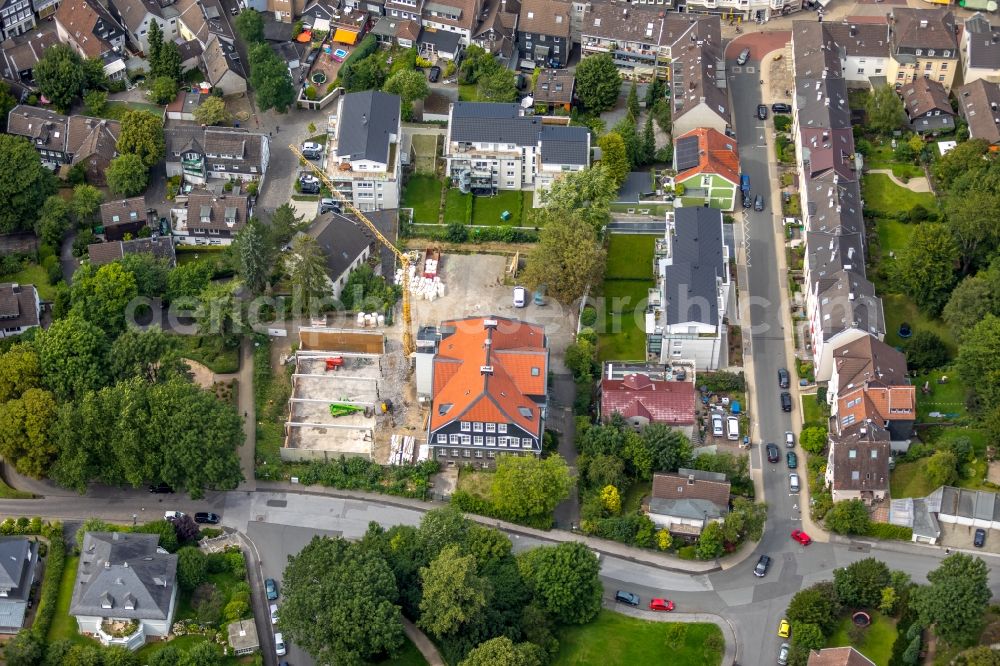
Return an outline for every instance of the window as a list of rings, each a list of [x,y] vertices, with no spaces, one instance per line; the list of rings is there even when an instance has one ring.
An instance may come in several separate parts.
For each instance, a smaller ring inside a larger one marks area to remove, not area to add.
[[[681,340],[674,340],[673,342],[673,346],[676,347],[682,347],[683,343],[683,341]]]
[[[486,445],[490,447],[495,446],[496,446],[496,437],[488,436],[486,438]]]
[[[471,457],[471,451],[467,449],[464,449],[462,453],[463,457],[467,458]]]
[[[462,421],[460,424],[460,428],[462,432],[467,432],[471,431],[471,423],[469,422]]]
[[[483,423],[481,422],[474,422],[473,425],[473,431],[476,432],[482,432],[483,430]]]
[[[475,451],[475,457],[478,458],[482,458],[483,456],[483,451],[479,450]]]
[[[506,433],[507,431],[507,424],[503,423],[499,424],[497,424],[497,432],[500,433]]]
[[[471,445],[472,441],[471,436],[467,435],[462,435],[461,437],[461,441],[462,445],[467,446]]]
[[[496,432],[496,424],[494,423],[486,423],[486,431],[487,433],[491,433]]]
[[[682,351],[677,349],[676,349],[672,351],[672,356],[675,357],[679,357],[682,355]]]
[[[452,449],[451,452],[451,456],[454,457],[458,457],[459,455],[459,450],[457,449]]]
[[[855,415],[852,414],[842,418],[842,425],[849,425],[855,422]]]
[[[533,442],[534,441],[530,438],[522,438],[522,448],[532,448]]]
[[[943,75],[939,75],[938,80],[939,82],[943,82],[946,80],[946,76],[942,74]]]
[[[458,444],[460,440],[458,434],[451,434],[449,437],[449,443],[452,444]]]
[[[933,49],[929,49],[928,52],[928,56],[929,56],[933,57],[935,54],[935,50]]]
[[[857,73],[858,74],[864,74],[865,72],[865,68],[861,67],[862,68],[858,68]]]
[[[484,441],[484,440],[482,435],[475,435],[477,436],[473,436],[473,441],[475,445],[482,446]]]
[[[933,63],[931,62],[926,62],[925,65],[925,70],[931,70],[933,67]]]
[[[881,74],[883,70],[881,69],[883,68],[876,68],[874,72],[877,75]]]
[[[903,80],[905,77],[905,73],[901,71],[901,72],[898,73],[897,78],[899,80]]]
[[[920,50],[919,48],[915,50],[915,55],[917,56],[921,56],[923,52],[921,48]]]
[[[860,475],[859,471],[852,471],[851,476],[852,474],[852,479],[853,481],[857,481],[860,479]]]
[[[487,458],[491,459],[495,459],[496,455],[496,451],[487,451]]]
[[[878,453],[877,449],[873,449],[871,452],[871,458],[873,459],[877,459],[878,457]]]
[[[223,164],[216,164],[214,165],[213,166],[213,170],[219,172],[225,172],[227,167]]]
[[[948,66],[948,62],[944,62],[940,64],[940,71],[944,71],[947,70]]]
[[[857,450],[851,449],[848,453],[849,459],[855,459],[857,456]]]
[[[531,370],[531,376],[535,377],[540,376],[540,368],[536,367],[532,367]]]

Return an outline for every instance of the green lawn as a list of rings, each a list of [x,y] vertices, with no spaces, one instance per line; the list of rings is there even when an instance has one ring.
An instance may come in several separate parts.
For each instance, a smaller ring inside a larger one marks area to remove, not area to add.
[[[878,666],[887,666],[892,654],[892,648],[896,638],[896,621],[876,613],[872,613],[872,622],[861,641],[856,644],[852,644],[848,631],[852,621],[849,615],[842,619],[836,630],[827,642],[827,647],[853,646]]]
[[[612,234],[609,238],[606,272],[606,277],[610,279],[652,280],[653,271],[654,241],[660,236],[652,235],[636,235]]]
[[[279,474],[282,464],[280,457],[280,450],[285,440],[284,423],[286,419],[287,402],[291,394],[290,374],[293,370],[291,366],[275,368],[271,367],[270,341],[255,348],[254,355],[254,389],[256,422],[256,442],[257,474],[258,478],[270,479],[271,474]]]
[[[637,512],[641,507],[642,498],[651,494],[652,481],[639,481],[631,485],[626,491],[622,499],[622,513],[627,514]]]
[[[973,460],[961,466],[959,480],[953,485],[974,490],[991,490],[983,484],[987,474],[987,465],[985,454],[988,437],[985,431],[972,428],[958,427],[934,427],[922,430],[921,439],[939,448],[954,439],[965,438],[970,440],[974,453]],[[927,457],[914,462],[897,464],[890,477],[891,496],[895,498],[912,497],[924,497],[937,487],[927,481],[923,471]]]
[[[625,360],[640,361],[645,358],[644,306],[648,295],[648,289],[653,286],[653,280],[622,280],[606,279],[603,285],[603,295],[605,311],[604,331],[599,333],[598,350],[599,360]]]
[[[494,476],[491,472],[483,471],[477,471],[463,467],[460,471],[459,479],[457,488],[477,497],[489,500]]]
[[[885,174],[866,174],[863,179],[862,191],[866,208],[884,213],[892,213],[900,211],[909,211],[913,206],[920,204],[930,211],[936,210],[935,196],[931,193],[918,193],[897,185]]]
[[[414,209],[414,222],[438,224],[438,215],[440,208],[440,194],[443,184],[441,180],[432,175],[415,174],[410,177],[403,194],[402,206]]]
[[[473,198],[472,225],[497,225],[510,224],[523,227],[524,222],[523,199],[521,190],[502,190],[493,196],[477,196]],[[511,216],[507,221],[501,220],[501,214],[505,211],[509,212]]]
[[[40,299],[44,301],[52,301],[55,297],[55,288],[50,283],[48,277],[48,272],[38,264],[33,263],[28,265],[20,271],[16,273],[0,276],[0,282],[11,282],[21,284],[31,284],[35,286],[39,294]]]
[[[121,120],[127,112],[132,110],[145,111],[162,118],[164,107],[153,104],[136,102],[108,101],[104,116],[110,119]]]
[[[461,84],[458,86],[459,92],[459,101],[479,101],[478,84]]]
[[[904,348],[904,340],[898,336],[899,325],[904,322],[909,323],[913,333],[923,330],[928,330],[939,336],[953,357],[957,352],[957,345],[950,330],[942,321],[930,318],[919,310],[915,304],[904,295],[896,293],[889,293],[884,291],[880,293],[882,299],[886,326],[885,343],[896,348]]]
[[[61,639],[67,639],[83,643],[92,641],[78,633],[78,626],[76,620],[69,613],[73,590],[76,578],[77,568],[79,560],[79,556],[67,556],[58,594],[54,616],[46,639],[50,642]]]
[[[220,374],[234,373],[239,370],[239,346],[230,346],[225,343],[225,339],[221,336],[209,336],[179,335],[175,337],[179,342],[179,349],[181,356],[198,362],[209,368],[212,372]]]
[[[31,499],[35,497],[32,493],[16,490],[0,480],[0,499]]]
[[[916,225],[912,224],[906,224],[894,219],[880,218],[877,221],[877,229],[883,261],[889,260],[889,253],[893,251],[897,253],[908,245],[911,236]]]
[[[177,264],[182,265],[193,263],[207,264],[211,269],[213,279],[232,277],[234,273],[233,269],[228,263],[228,254],[226,248],[186,247],[182,246],[176,249]]]
[[[639,620],[602,609],[597,619],[585,625],[564,627],[558,634],[560,649],[554,661],[557,665],[574,665],[593,664],[603,666],[630,666],[642,664],[668,663],[672,666],[716,666],[721,663],[722,654],[718,646],[723,644],[722,632],[713,624],[677,624]],[[684,626],[684,635],[673,645],[667,643],[669,633],[674,626]],[[710,636],[717,637],[708,641]],[[709,646],[706,642],[716,643]]]
[[[413,643],[407,639],[401,651],[396,657],[387,659],[374,663],[378,665],[409,666],[426,666],[428,663]]]
[[[907,177],[911,178],[924,175],[921,168],[911,163],[902,163],[895,160],[891,144],[887,143],[880,145],[875,145],[870,154],[865,157],[865,163],[868,169],[890,169],[897,178]]]
[[[447,191],[445,203],[444,218],[444,223],[449,224],[453,223],[468,224],[470,220],[471,207],[473,195],[471,193],[463,194],[456,188],[452,188]]]
[[[803,423],[808,426],[811,425],[821,425],[825,427],[828,414],[826,410],[818,403],[815,394],[802,395]]]
[[[937,488],[936,484],[931,483],[923,473],[925,458],[917,461],[904,463],[897,463],[894,470],[890,474],[890,494],[893,499],[912,497],[924,497]]]
[[[664,204],[623,203],[612,203],[609,208],[614,212],[626,213],[630,210],[634,210],[632,214],[638,215],[640,210],[644,211],[648,210],[650,215],[657,217],[662,217],[667,211],[672,211],[674,207],[672,205]]]
[[[934,422],[936,419],[929,416],[930,411],[963,416],[968,412],[965,405],[967,391],[956,370],[944,369],[918,376],[913,379],[913,383],[917,388],[917,404],[918,422]],[[947,383],[942,384],[938,383],[942,376],[947,376]],[[930,392],[925,396],[922,389],[926,383]],[[945,420],[954,420],[953,416]]]

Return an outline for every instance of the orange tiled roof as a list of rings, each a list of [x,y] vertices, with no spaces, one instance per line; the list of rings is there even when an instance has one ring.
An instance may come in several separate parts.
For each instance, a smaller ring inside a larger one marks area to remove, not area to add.
[[[711,128],[696,128],[678,138],[694,136],[698,137],[699,155],[699,165],[678,174],[678,179],[685,179],[701,173],[712,173],[720,175],[735,184],[739,182],[739,161],[736,141]]]
[[[434,362],[433,401],[430,427],[434,430],[456,419],[489,422],[510,422],[537,436],[541,436],[540,409],[531,396],[545,396],[547,376],[547,354],[543,327],[511,319],[495,317],[478,317],[442,322],[441,329],[447,332],[442,339]],[[497,321],[496,328],[486,328],[486,320]],[[490,372],[482,371],[485,366],[492,368]],[[538,368],[537,374],[532,374],[532,368]]]
[[[838,416],[842,419],[853,413],[855,422],[862,422],[868,419],[874,420],[881,424],[892,421],[905,421],[914,420],[916,415],[915,386],[891,386],[887,387],[859,387],[838,397]],[[850,406],[858,397],[862,399]]]

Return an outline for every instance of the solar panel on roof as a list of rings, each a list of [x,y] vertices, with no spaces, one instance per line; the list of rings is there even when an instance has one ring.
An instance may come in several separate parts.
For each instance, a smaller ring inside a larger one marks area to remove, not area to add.
[[[681,138],[677,142],[675,155],[677,171],[683,171],[698,166],[699,162],[699,153],[698,138],[693,136]]]

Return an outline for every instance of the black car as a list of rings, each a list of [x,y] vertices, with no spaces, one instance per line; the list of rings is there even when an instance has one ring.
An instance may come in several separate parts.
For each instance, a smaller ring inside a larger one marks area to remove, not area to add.
[[[774,463],[778,462],[779,458],[779,451],[777,447],[774,443],[768,443],[766,446],[766,451],[768,460],[770,463]]]
[[[772,559],[766,555],[761,555],[754,569],[754,575],[758,577],[762,577],[766,576],[768,570]]]
[[[162,482],[157,484],[151,485],[149,487],[149,493],[162,494],[174,493],[174,489],[167,484]]]
[[[780,396],[782,411],[787,412],[792,412],[792,400],[789,392],[785,391],[780,394]]]
[[[433,66],[429,69],[428,76],[428,80],[433,83],[438,81],[440,77],[441,73],[441,68],[437,66]]]
[[[630,592],[619,590],[615,592],[615,601],[633,606],[638,606],[640,603],[640,598],[637,594]]]
[[[792,110],[790,104],[780,103],[773,103],[771,107],[772,112],[778,114],[778,113],[785,114],[791,113]]]
[[[759,212],[764,210],[764,199],[762,195],[758,194],[754,200],[754,210]]]
[[[319,183],[310,181],[300,183],[301,193],[306,194],[319,194],[321,189]]]
[[[217,514],[210,512],[196,512],[194,516],[195,523],[206,524],[217,524],[220,522],[220,518]]]
[[[778,368],[778,375],[779,387],[783,389],[789,388],[790,382],[790,376],[786,368]]]
[[[761,104],[757,106],[757,117],[761,120],[766,120],[768,116],[768,110],[766,105]]]
[[[746,191],[742,191],[742,203],[744,208],[748,209],[752,207],[753,203],[753,198],[750,192]]]
[[[986,537],[986,531],[981,528],[976,530],[974,537],[974,546],[978,548],[982,548],[984,546]]]
[[[308,55],[305,60],[307,65],[312,65],[315,61],[320,53],[320,49],[313,49]]]

